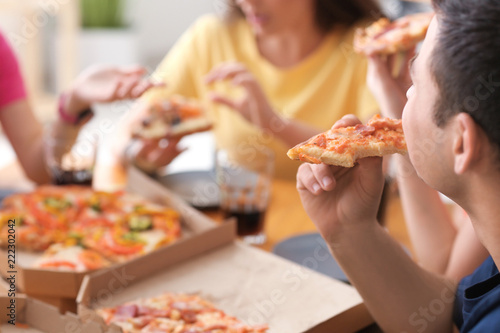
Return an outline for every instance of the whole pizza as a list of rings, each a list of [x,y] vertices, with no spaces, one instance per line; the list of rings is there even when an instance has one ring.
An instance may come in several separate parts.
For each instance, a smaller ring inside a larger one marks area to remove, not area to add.
[[[121,191],[112,193],[95,191],[88,187],[80,186],[42,186],[29,193],[15,194],[4,199],[0,212],[0,247],[7,247],[9,231],[14,224],[17,248],[43,252],[42,256],[34,266],[39,268],[78,271],[84,271],[101,268],[117,262],[121,262],[137,257],[174,242],[181,236],[180,217],[179,213],[171,208],[157,205],[142,198]]]

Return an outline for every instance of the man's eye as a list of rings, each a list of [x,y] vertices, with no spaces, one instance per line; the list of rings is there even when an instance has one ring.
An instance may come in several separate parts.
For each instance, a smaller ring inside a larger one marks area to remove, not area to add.
[[[412,96],[414,92],[414,85],[413,85],[407,90],[406,95],[407,96],[405,97],[410,98],[411,94]]]

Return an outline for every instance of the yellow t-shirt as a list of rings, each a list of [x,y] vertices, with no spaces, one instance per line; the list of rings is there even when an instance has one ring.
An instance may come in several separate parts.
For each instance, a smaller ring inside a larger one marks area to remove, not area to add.
[[[260,55],[255,39],[250,27],[243,18],[230,23],[213,16],[206,16],[199,19],[181,38],[167,55],[154,73],[154,77],[166,81],[167,87],[151,89],[144,97],[148,100],[166,97],[175,94],[196,98],[206,105],[214,119],[214,132],[218,147],[235,147],[243,150],[262,145],[270,147],[275,153],[275,176],[294,180],[299,163],[291,160],[285,155],[289,148],[279,139],[271,136],[247,121],[236,112],[224,106],[209,103],[208,93],[213,90],[233,96],[239,92],[228,81],[208,86],[204,83],[204,76],[219,64],[230,61],[237,61],[243,63],[259,82],[274,110],[286,118],[297,120],[322,130],[330,128],[334,122],[346,114],[355,114],[364,121],[379,108],[366,86],[366,59],[353,51],[352,42],[354,29],[337,29],[328,35],[314,52],[293,68],[281,69],[274,66]]]

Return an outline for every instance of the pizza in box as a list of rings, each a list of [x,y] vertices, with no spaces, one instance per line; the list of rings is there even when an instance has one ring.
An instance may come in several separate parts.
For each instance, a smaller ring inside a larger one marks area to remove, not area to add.
[[[148,253],[174,242],[181,237],[180,214],[172,208],[161,206],[137,196],[120,191],[111,193],[95,191],[88,187],[78,186],[42,186],[31,192],[12,195],[4,199],[0,212],[0,247],[8,248],[9,234],[14,234],[16,248],[44,253],[34,267],[45,269],[68,270],[77,272],[97,269],[129,260]]]
[[[121,328],[123,333],[151,333],[155,332],[196,333],[265,333],[269,331],[267,325],[252,326],[245,324],[236,318],[228,315],[205,299],[197,295],[173,293],[164,293],[155,297],[138,299],[115,307],[97,309],[96,311],[106,324],[113,324]]]

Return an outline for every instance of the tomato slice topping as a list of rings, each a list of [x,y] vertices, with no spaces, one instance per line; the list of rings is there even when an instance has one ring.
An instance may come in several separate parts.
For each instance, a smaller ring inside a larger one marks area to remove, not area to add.
[[[120,235],[113,236],[111,232],[108,232],[104,237],[104,242],[106,247],[113,252],[117,254],[129,255],[138,253],[143,250],[144,245],[141,243],[135,243],[131,242],[128,244],[121,244],[115,240],[116,236],[120,237]],[[121,242],[124,243],[126,242]]]
[[[82,261],[86,268],[90,270],[98,269],[104,267],[106,264],[102,256],[95,252],[90,250],[84,250],[78,255],[78,259]]]
[[[77,265],[73,263],[68,261],[62,260],[52,260],[54,261],[49,261],[41,263],[39,266],[39,267],[44,268],[58,268],[67,267],[72,269],[76,269]]]

